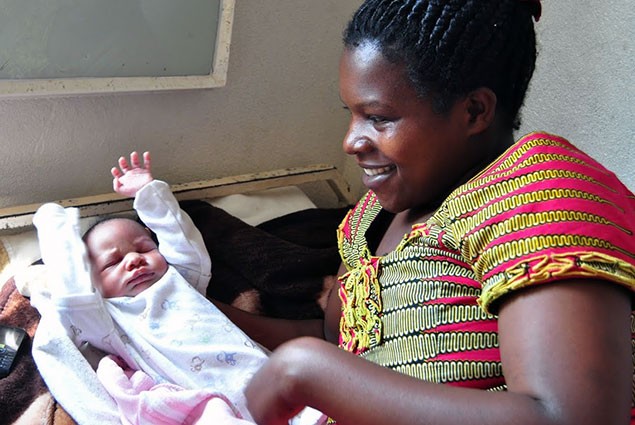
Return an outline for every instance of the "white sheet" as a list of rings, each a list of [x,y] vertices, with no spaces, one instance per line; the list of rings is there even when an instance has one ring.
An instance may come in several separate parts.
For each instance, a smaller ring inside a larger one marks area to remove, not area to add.
[[[242,194],[231,195],[207,200],[210,204],[219,207],[249,224],[255,226],[271,219],[301,210],[315,208],[315,204],[298,187],[290,186]],[[0,236],[0,286],[4,284],[10,277],[24,273],[28,266],[40,258],[39,248],[35,231],[30,229],[13,235]],[[81,219],[81,225],[84,230],[95,222],[97,218]],[[29,296],[28,292],[21,292],[24,296]]]

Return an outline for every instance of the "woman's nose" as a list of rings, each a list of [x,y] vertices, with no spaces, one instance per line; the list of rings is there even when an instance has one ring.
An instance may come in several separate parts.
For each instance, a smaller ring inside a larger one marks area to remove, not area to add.
[[[359,127],[351,123],[343,141],[343,149],[346,154],[351,155],[356,155],[362,153],[369,152],[372,148],[372,144],[369,138],[361,131]]]

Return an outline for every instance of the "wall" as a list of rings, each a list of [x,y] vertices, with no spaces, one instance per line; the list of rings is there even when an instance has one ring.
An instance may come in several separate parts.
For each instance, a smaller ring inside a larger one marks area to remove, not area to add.
[[[631,191],[635,191],[635,8],[632,0],[611,0],[607,1],[579,0],[575,2],[546,0],[543,3],[543,16],[536,25],[539,41],[539,55],[536,72],[525,105],[522,132],[539,129],[563,135],[618,175]]]
[[[109,170],[118,156],[133,149],[153,151],[155,175],[173,183],[318,163],[331,163],[343,168],[345,160],[341,150],[341,140],[346,128],[347,114],[342,110],[338,95],[337,72],[343,26],[358,4],[359,0],[238,0],[236,6],[227,87],[202,91],[144,94],[123,94],[60,98],[0,99],[0,149],[0,207],[111,192]]]
[[[133,149],[153,151],[156,175],[173,183],[316,163],[332,163],[344,169],[350,181],[357,183],[359,172],[341,153],[341,140],[346,128],[347,114],[341,110],[337,86],[337,64],[340,52],[340,37],[344,24],[361,0],[237,0],[227,87],[205,91],[29,99],[0,99],[0,170],[0,207],[110,192],[109,170],[118,156]],[[523,131],[538,128],[565,135],[619,174],[631,189],[635,189],[635,161],[632,149],[635,132],[635,18],[631,0],[590,1],[564,2],[545,0],[542,20],[537,24],[541,46],[537,72],[525,108]]]

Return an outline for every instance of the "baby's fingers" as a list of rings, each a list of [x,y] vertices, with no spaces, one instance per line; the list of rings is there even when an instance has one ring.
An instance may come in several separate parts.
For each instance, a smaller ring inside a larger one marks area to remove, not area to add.
[[[121,156],[118,161],[119,168],[125,173],[126,172],[130,170],[131,168],[127,160],[124,156]]]
[[[135,151],[130,154],[130,161],[132,168],[142,168],[140,158],[138,152]]]
[[[146,170],[150,171],[151,169],[151,157],[150,152],[147,151],[143,153],[144,167]]]
[[[111,174],[113,177],[113,178],[117,179],[123,175],[123,174],[120,170],[120,169],[116,167],[112,167],[111,170]]]

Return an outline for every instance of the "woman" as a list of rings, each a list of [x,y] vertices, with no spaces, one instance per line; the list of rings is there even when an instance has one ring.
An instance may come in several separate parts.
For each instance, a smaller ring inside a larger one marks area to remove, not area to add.
[[[313,337],[294,339],[279,346],[248,387],[249,408],[259,424],[283,424],[306,404],[322,411],[339,424],[627,424],[630,419],[633,374],[630,321],[632,291],[635,286],[635,240],[633,232],[634,197],[613,175],[561,137],[535,132],[514,143],[512,135],[534,67],[536,53],[533,20],[540,17],[540,2],[515,0],[368,0],[359,8],[346,29],[340,68],[340,97],[351,114],[350,128],[344,140],[344,151],[356,158],[369,191],[347,216],[337,232],[343,261],[338,291],[331,293],[322,330],[322,322],[286,323],[233,318],[256,339],[272,347],[300,334]]]

